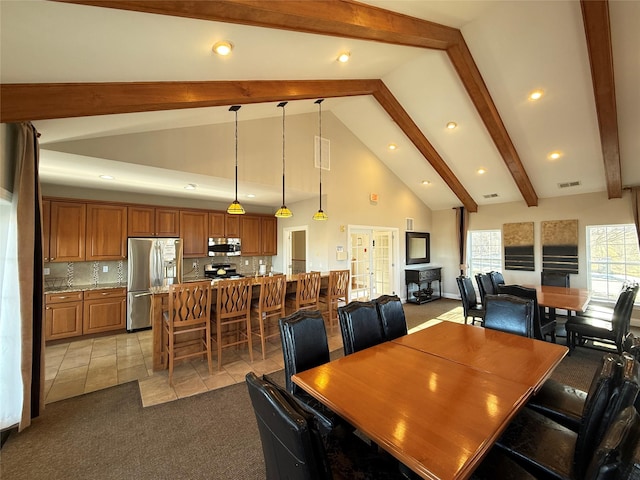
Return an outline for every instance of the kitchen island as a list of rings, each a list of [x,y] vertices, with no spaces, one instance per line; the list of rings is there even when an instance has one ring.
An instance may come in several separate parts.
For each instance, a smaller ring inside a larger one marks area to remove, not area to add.
[[[151,313],[153,337],[153,370],[164,370],[164,361],[162,351],[162,345],[166,342],[166,338],[162,324],[163,318],[163,312],[168,309],[168,287],[155,287],[151,289],[152,294]],[[287,283],[287,294],[296,292],[297,274],[293,274],[286,277]],[[253,299],[258,299],[260,294],[260,276],[253,277],[252,296]],[[214,315],[216,296],[216,292],[215,285],[218,280],[212,280],[212,304],[211,315]],[[321,290],[327,289],[328,284],[328,272],[321,272]]]

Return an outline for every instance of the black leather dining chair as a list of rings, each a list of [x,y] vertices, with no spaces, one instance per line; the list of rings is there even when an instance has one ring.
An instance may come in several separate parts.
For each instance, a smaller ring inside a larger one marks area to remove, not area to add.
[[[558,272],[554,271],[543,270],[541,273],[541,285],[546,286],[554,286],[568,288],[570,287],[570,277],[569,273]],[[548,315],[551,320],[556,320],[556,309],[553,307],[547,307],[546,311]],[[570,312],[567,312],[568,316],[570,315]]]
[[[371,301],[352,301],[346,305],[338,307],[338,314],[343,342],[343,347],[345,356],[378,344],[385,341],[382,324],[378,315],[375,303]]]
[[[534,331],[533,325],[534,313],[534,304],[533,300],[506,294],[499,294],[485,296],[485,315],[483,324],[485,328],[492,329],[527,337],[533,339]]]
[[[563,425],[574,432],[578,431],[589,406],[588,402],[595,397],[595,393],[600,387],[600,383],[616,376],[609,373],[620,369],[621,361],[618,355],[607,353],[602,356],[600,364],[594,374],[588,392],[576,388],[553,379],[549,378],[527,404],[528,407]]]
[[[385,340],[389,341],[407,334],[407,325],[404,310],[400,298],[396,295],[382,295],[374,299],[375,306],[382,325]]]
[[[245,380],[255,415],[262,446],[267,480],[317,480],[371,478],[398,480],[404,479],[399,470],[398,464],[392,457],[379,455],[354,435],[326,438],[321,435],[315,425],[314,415],[292,398],[289,393],[264,378],[259,378],[253,371],[246,375]]]
[[[630,331],[625,337],[623,344],[623,350],[636,358],[636,360],[640,361],[640,337],[636,336]]]
[[[498,288],[497,290],[498,285],[503,285],[506,283],[504,279],[504,277],[502,273],[497,271],[492,271],[487,274],[489,275],[492,282],[493,286],[495,292],[498,293]]]
[[[607,377],[603,378],[589,403],[578,433],[574,432],[539,413],[527,408],[523,409],[512,421],[495,444],[537,477],[565,480],[583,480],[599,445],[615,419],[626,408],[632,406],[640,390],[640,381],[637,362],[629,356],[625,356],[620,367],[606,373]],[[616,382],[616,376],[622,379]]]
[[[482,305],[485,305],[485,297],[487,294],[491,295],[496,293],[493,283],[489,274],[484,273],[480,273],[475,276]]]
[[[463,308],[463,313],[465,320],[465,325],[471,316],[473,325],[477,319],[482,324],[485,312],[483,305],[478,302],[472,282],[470,278],[465,276],[458,276],[456,279],[460,294]]]
[[[326,363],[330,362],[330,355],[324,319],[320,311],[315,310],[299,310],[286,317],[279,319],[279,327],[283,354],[285,375],[285,385],[288,392],[294,396],[298,401],[307,405],[310,410],[314,412],[322,428],[322,433],[326,434],[343,423],[342,419],[295,384],[290,378],[295,374]]]
[[[497,290],[499,294],[507,294],[529,299],[534,300],[534,338],[541,340],[545,340],[546,336],[550,336],[553,343],[556,343],[556,336],[555,334],[557,322],[549,319],[544,315],[544,310],[540,308],[537,299],[537,292],[535,288],[531,288],[518,285],[498,285]]]
[[[589,340],[613,344],[616,346],[618,353],[623,352],[623,341],[630,328],[630,321],[634,302],[637,295],[639,287],[637,283],[629,286],[623,291],[619,295],[615,305],[611,321],[603,320],[579,315],[573,316],[567,320],[565,326],[567,333],[567,342],[570,349],[571,350]]]

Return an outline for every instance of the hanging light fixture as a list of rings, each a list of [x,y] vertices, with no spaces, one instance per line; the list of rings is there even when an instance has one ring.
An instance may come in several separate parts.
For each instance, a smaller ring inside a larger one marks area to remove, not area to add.
[[[313,220],[324,221],[328,219],[327,215],[322,209],[322,113],[321,104],[325,99],[317,99],[314,103],[318,104],[319,114],[319,180],[319,210],[312,216]]]
[[[282,218],[288,218],[293,216],[292,212],[288,209],[285,203],[285,107],[288,102],[280,102],[277,106],[282,108],[282,205],[275,214],[275,217]]]
[[[246,212],[242,206],[238,201],[238,197],[237,193],[238,189],[238,112],[241,107],[240,105],[230,106],[229,111],[235,112],[235,199],[230,205],[227,210],[227,213],[232,214],[243,214]]]

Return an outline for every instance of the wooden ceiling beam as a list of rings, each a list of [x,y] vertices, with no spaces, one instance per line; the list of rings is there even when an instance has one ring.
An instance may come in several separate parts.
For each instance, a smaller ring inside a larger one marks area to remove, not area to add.
[[[191,2],[172,0],[56,0],[61,2],[176,16],[325,35],[353,38],[423,48],[446,50],[449,57],[496,146],[528,206],[537,205],[538,198],[487,88],[459,30],[434,23],[348,0],[282,0],[271,2],[260,0],[214,0]]]
[[[373,95],[374,97],[392,119],[399,126],[425,158],[431,165],[463,204],[466,209],[470,212],[477,212],[478,206],[471,196],[453,173],[434,147],[431,144],[401,105],[382,81],[380,81],[380,85]]]
[[[612,48],[608,2],[600,0],[582,0],[581,5],[590,63],[592,80],[600,135],[607,188],[609,199],[622,197],[622,183],[615,86]]]
[[[0,119],[2,123],[111,114],[116,114],[190,108],[223,106],[237,104],[247,104],[321,98],[343,97],[373,94],[380,80],[366,80],[249,81],[181,82],[86,83],[30,84],[0,84]]]

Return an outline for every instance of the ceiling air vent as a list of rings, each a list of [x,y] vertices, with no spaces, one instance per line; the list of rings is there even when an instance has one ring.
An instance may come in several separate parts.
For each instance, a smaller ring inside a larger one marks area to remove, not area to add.
[[[559,183],[558,186],[560,189],[574,187],[578,186],[582,183],[579,181],[571,181],[573,182],[569,182]]]
[[[486,194],[482,196],[486,199],[487,199],[499,197],[497,193],[492,193],[490,194]]]

